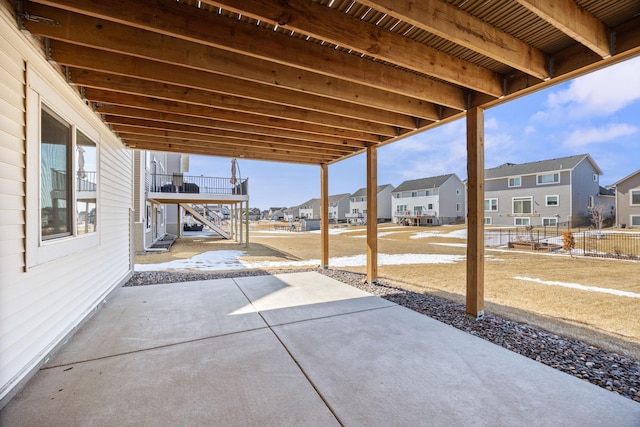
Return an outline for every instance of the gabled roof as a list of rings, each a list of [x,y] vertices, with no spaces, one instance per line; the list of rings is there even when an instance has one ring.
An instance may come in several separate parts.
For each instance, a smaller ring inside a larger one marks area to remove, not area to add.
[[[599,189],[599,196],[615,196],[615,189],[613,188],[600,186]]]
[[[320,202],[320,199],[318,198],[313,198],[299,205],[299,208],[303,209],[306,208],[314,208],[315,206],[319,206]]]
[[[329,204],[336,203],[346,198],[349,198],[351,195],[348,193],[342,193],[344,194],[330,195],[328,198],[328,202]]]
[[[518,164],[506,163],[497,167],[485,170],[485,179],[504,178],[502,177],[529,175],[545,172],[568,170],[572,170],[580,163],[586,159],[591,163],[598,174],[602,174],[601,170],[593,160],[589,154],[578,155]]]
[[[438,188],[444,184],[448,180],[452,177],[457,175],[453,174],[449,174],[438,176],[418,179],[405,181],[393,190],[392,193],[397,193],[409,191],[414,191]]]
[[[356,192],[351,195],[351,197],[366,197],[366,187],[362,187],[364,188],[361,188]],[[388,187],[394,187],[390,184],[386,184],[384,185],[379,185],[377,188],[377,194],[379,194],[383,191]]]
[[[613,184],[613,186],[616,186],[625,181],[639,174],[640,174],[640,169],[636,171],[625,177]]]

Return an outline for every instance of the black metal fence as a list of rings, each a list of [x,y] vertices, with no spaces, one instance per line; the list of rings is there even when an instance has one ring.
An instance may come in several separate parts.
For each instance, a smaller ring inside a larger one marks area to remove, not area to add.
[[[485,246],[555,252],[564,249],[571,249],[572,254],[595,257],[640,260],[640,233],[626,232],[619,232],[608,230],[596,230],[592,228],[584,228],[570,229],[559,227],[546,227],[535,229],[530,228],[496,229],[485,230]]]
[[[248,178],[241,179],[222,177],[188,176],[177,174],[150,174],[146,181],[147,192],[189,193],[213,194],[228,195],[248,195]]]

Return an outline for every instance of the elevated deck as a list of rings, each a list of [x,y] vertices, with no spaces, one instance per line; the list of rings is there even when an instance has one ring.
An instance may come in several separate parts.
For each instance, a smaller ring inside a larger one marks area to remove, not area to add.
[[[249,201],[248,188],[248,179],[239,179],[231,177],[219,177],[189,176],[178,174],[151,174],[147,176],[146,184],[147,198],[154,201],[167,204],[178,203],[197,203],[206,204],[237,203]]]

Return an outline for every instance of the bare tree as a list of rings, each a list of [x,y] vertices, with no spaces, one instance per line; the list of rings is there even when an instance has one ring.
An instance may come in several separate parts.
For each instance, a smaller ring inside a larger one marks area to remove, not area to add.
[[[602,229],[607,214],[607,210],[606,205],[598,204],[593,207],[590,210],[591,221],[594,227],[599,231]]]

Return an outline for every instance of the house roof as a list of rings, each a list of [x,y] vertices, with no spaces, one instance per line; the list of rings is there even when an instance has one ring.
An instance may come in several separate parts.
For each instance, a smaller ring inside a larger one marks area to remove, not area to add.
[[[329,164],[424,131],[465,116],[469,107],[487,108],[640,54],[640,3],[636,0],[562,0],[562,6],[531,0],[457,0],[416,2],[408,0],[328,0],[306,1],[252,0],[109,1],[71,0],[36,0],[25,2],[3,2],[3,9],[19,3],[22,29],[38,38],[43,52],[129,148],[309,164]]]
[[[616,186],[625,181],[639,174],[640,174],[640,169],[632,173],[625,177],[613,184],[613,186]]]
[[[342,193],[344,194],[330,195],[328,198],[328,202],[329,204],[336,203],[346,198],[349,198],[351,195],[348,193]]]
[[[363,187],[351,195],[351,197],[366,197],[366,187]],[[378,194],[385,190],[388,187],[394,187],[390,184],[383,184],[385,185],[381,185],[377,186],[377,190],[376,193]]]
[[[593,160],[589,154],[581,154],[572,156],[558,158],[524,163],[520,164],[506,163],[494,168],[485,170],[485,179],[504,178],[502,177],[529,175],[538,173],[565,170],[571,170],[576,167],[579,163],[586,159],[592,164],[597,173],[602,174],[601,170]]]
[[[313,198],[303,203],[298,206],[299,208],[304,209],[313,208],[320,205],[320,199],[318,198]]]
[[[600,186],[599,189],[599,195],[602,196],[615,196],[615,189],[613,188],[606,187]]]
[[[444,184],[448,180],[452,177],[457,175],[453,174],[448,174],[439,176],[417,179],[405,181],[393,190],[392,193],[397,193],[409,191],[414,191],[438,188]]]

